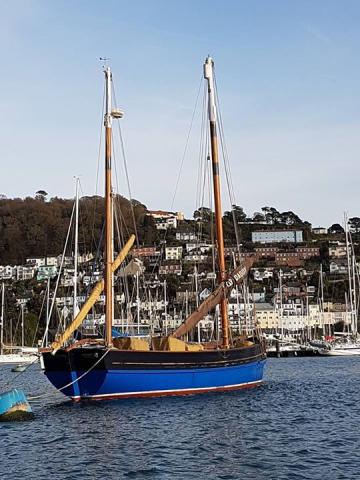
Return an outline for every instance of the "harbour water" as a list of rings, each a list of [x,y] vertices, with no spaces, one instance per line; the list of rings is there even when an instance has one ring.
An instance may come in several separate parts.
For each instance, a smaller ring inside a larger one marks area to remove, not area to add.
[[[277,480],[288,479],[360,479],[360,407],[359,403],[360,381],[360,359],[351,357],[335,358],[309,357],[302,358],[268,359],[264,386],[254,390],[189,397],[150,399],[136,399],[86,404],[73,404],[60,394],[46,397],[32,404],[36,419],[30,422],[0,424],[0,479],[15,480],[24,478],[42,480],[53,478],[64,480],[105,478],[110,479],[225,479]],[[21,387],[29,394],[51,394],[54,390],[36,365],[18,376],[12,386]],[[10,379],[16,376],[8,366],[0,366],[0,389]]]

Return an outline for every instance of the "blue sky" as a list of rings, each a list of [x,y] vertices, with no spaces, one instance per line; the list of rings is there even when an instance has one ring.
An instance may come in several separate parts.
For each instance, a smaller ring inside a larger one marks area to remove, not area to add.
[[[341,219],[345,209],[351,216],[360,215],[359,197],[360,149],[360,55],[360,3],[356,1],[203,0],[163,1],[13,1],[0,5],[1,74],[0,79],[0,142],[1,176],[0,192],[10,197],[31,195],[43,188],[52,196],[72,197],[74,188],[73,175],[80,175],[84,194],[95,194],[100,129],[103,80],[99,56],[108,56],[113,70],[117,99],[126,113],[122,123],[133,195],[152,209],[170,208],[205,57],[209,52],[215,59],[222,114],[237,200],[249,214],[268,204],[282,210],[291,209],[314,224],[327,226]],[[196,119],[173,208],[191,214],[195,207],[199,130]],[[119,191],[127,195],[123,172],[118,164]]]

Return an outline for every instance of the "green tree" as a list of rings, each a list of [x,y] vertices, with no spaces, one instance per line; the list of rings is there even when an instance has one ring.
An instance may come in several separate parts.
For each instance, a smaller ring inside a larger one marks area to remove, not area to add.
[[[211,220],[212,216],[212,212],[210,208],[206,207],[199,207],[198,209],[194,211],[193,216],[194,220],[198,222],[208,222]]]
[[[358,217],[353,217],[348,219],[348,224],[350,228],[353,233],[359,233],[360,231],[360,218]]]
[[[254,212],[252,219],[253,222],[264,222],[265,220],[265,218],[264,214],[263,214],[259,212]]]
[[[46,198],[48,194],[45,190],[40,190],[36,192],[35,197],[36,200],[43,201],[43,202],[46,201]]]
[[[339,224],[334,224],[329,227],[328,232],[331,234],[343,234],[344,232],[344,228]]]

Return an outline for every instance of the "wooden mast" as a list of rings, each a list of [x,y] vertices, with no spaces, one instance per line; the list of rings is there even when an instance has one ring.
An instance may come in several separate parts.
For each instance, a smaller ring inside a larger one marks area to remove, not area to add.
[[[219,267],[219,283],[223,282],[226,278],[223,231],[222,218],[221,193],[219,170],[218,148],[216,122],[216,110],[214,86],[213,68],[214,64],[212,59],[209,55],[204,62],[204,77],[207,81],[208,85],[208,108],[210,129],[211,151],[213,171],[213,181],[214,195],[215,211],[216,231]],[[229,348],[229,328],[227,304],[226,298],[223,298],[220,303],[221,318],[222,326],[222,332],[223,348]]]
[[[111,86],[112,76],[110,66],[104,69],[106,85],[104,127],[105,125],[105,256],[104,254],[105,262],[105,342],[108,347],[112,347],[112,330],[113,308],[112,275],[113,250],[112,241],[112,197],[111,174],[111,152],[112,148],[111,144],[112,138],[111,91]]]

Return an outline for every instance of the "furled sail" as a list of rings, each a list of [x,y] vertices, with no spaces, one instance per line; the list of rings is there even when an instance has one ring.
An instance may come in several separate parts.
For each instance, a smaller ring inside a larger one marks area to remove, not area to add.
[[[81,324],[92,307],[100,296],[104,288],[104,280],[101,280],[96,284],[89,297],[85,303],[82,307],[80,311],[73,321],[66,329],[62,335],[55,341],[51,345],[54,355],[70,337],[72,334]],[[131,235],[129,239],[119,254],[116,258],[112,265],[112,272],[114,273],[119,267],[126,257],[128,253],[133,245],[135,240],[135,235]]]
[[[207,313],[220,303],[221,300],[228,297],[234,287],[243,281],[252,265],[254,260],[252,258],[248,258],[232,271],[228,278],[217,287],[206,299],[172,334],[173,337],[178,338],[183,336],[194,328],[200,320],[204,318]]]

